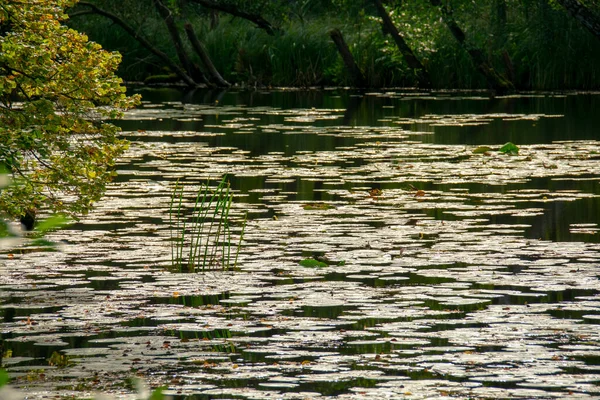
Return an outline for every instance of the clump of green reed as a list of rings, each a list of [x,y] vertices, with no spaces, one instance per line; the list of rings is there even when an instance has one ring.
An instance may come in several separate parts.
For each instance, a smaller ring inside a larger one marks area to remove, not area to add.
[[[229,183],[225,176],[215,189],[211,190],[208,182],[200,187],[197,193],[193,207],[190,209],[184,205],[184,185],[177,182],[172,194],[169,211],[169,216],[171,247],[171,270],[179,272],[202,272],[210,270],[230,270],[236,267],[245,227],[246,220],[244,219],[237,244],[232,251],[232,233],[230,227],[230,213],[233,197]]]

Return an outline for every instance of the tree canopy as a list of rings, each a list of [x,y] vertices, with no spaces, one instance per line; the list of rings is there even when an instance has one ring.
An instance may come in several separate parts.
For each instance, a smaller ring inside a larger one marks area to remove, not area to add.
[[[600,42],[594,32],[599,32],[597,0],[417,0],[411,1],[365,0],[87,0],[70,10],[70,25],[85,32],[108,48],[121,51],[125,60],[118,73],[127,81],[164,84],[181,83],[191,87],[236,85],[244,87],[295,86],[334,86],[464,88],[489,88],[501,93],[524,89],[596,89],[600,83],[595,68],[600,58]]]
[[[65,26],[63,22],[67,17],[63,10],[76,4],[75,0],[0,0],[0,167],[12,175],[12,184],[0,191],[0,210],[11,217],[18,217],[42,208],[75,216],[87,212],[103,193],[106,185],[114,175],[112,168],[115,160],[127,147],[126,142],[117,138],[118,128],[104,120],[120,117],[121,111],[134,106],[139,98],[126,96],[122,81],[114,74],[121,59],[119,53],[104,51],[99,44],[89,41],[87,36]]]

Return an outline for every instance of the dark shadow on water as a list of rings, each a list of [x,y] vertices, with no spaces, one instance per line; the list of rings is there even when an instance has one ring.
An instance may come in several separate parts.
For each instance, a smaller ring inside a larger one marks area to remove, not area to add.
[[[195,308],[205,306],[209,306],[220,305],[221,300],[229,299],[230,296],[229,293],[221,293],[219,294],[209,295],[187,296],[189,295],[181,296],[180,295],[165,297],[154,297],[150,299],[150,304],[171,304],[182,305],[188,307],[193,307]]]
[[[429,115],[486,115],[519,114],[559,115],[563,117],[533,119],[505,122],[499,116],[487,125],[458,127],[450,126],[427,127],[437,134],[429,138],[439,144],[503,144],[509,141],[519,144],[551,143],[558,140],[581,140],[597,138],[595,127],[600,125],[600,116],[596,111],[600,106],[600,96],[593,94],[582,94],[554,95],[550,93],[508,97],[483,98],[480,94],[471,95],[464,92],[445,93],[441,96],[435,94],[417,95],[408,91],[391,96],[365,96],[359,92],[346,90],[316,91],[304,91],[300,90],[260,92],[230,90],[225,92],[197,91],[190,95],[172,89],[137,89],[147,101],[154,102],[170,101],[210,106],[217,100],[220,107],[242,106],[247,107],[272,107],[276,109],[330,109],[341,110],[340,119],[329,121],[319,121],[318,125],[383,126],[393,124],[385,121],[401,118],[414,119]],[[203,130],[194,123],[177,121],[178,127],[163,120],[155,129],[170,130]],[[145,125],[135,121],[118,121],[125,130],[136,130]],[[412,130],[423,130],[423,125],[408,126]],[[206,124],[213,124],[212,116],[205,116]]]

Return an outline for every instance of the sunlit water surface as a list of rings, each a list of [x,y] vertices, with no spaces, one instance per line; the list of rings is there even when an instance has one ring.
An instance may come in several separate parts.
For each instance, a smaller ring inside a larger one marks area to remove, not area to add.
[[[131,377],[142,377],[149,386],[164,386],[173,398],[216,399],[291,399],[324,398],[358,399],[459,397],[482,398],[597,398],[600,394],[600,247],[599,243],[600,201],[600,94],[541,94],[492,98],[477,94],[395,92],[362,94],[344,91],[198,92],[184,94],[171,90],[143,91],[145,103],[118,122],[132,146],[116,167],[120,174],[92,215],[49,237],[60,244],[58,253],[30,247],[0,253],[3,361],[16,386],[35,399],[46,396],[85,397],[99,391],[133,399]],[[191,207],[198,188],[209,179],[213,186],[226,173],[235,194],[231,212],[233,238],[238,237],[245,214],[248,218],[236,271],[186,274],[168,272],[171,261],[169,218],[171,194],[177,180],[186,187],[185,207]],[[507,141],[519,146],[518,156],[498,152]],[[326,266],[308,268],[299,263],[310,258],[328,261]]]

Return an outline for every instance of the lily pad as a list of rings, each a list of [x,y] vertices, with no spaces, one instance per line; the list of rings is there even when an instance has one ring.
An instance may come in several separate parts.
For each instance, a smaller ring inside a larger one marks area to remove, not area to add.
[[[319,261],[313,258],[307,258],[300,261],[299,264],[307,268],[324,268],[329,266],[325,262]]]
[[[474,154],[484,154],[489,152],[493,149],[491,147],[487,146],[479,146],[471,151]]]
[[[513,155],[517,155],[519,152],[519,147],[515,145],[515,144],[511,142],[506,142],[499,150],[499,152],[506,154]]]
[[[309,204],[305,204],[302,206],[304,210],[328,210],[333,209],[336,207],[332,205],[327,203],[307,203]]]
[[[119,174],[95,209],[71,227],[47,233],[48,239],[59,244],[60,252],[42,252],[27,243],[15,251],[0,249],[0,329],[9,335],[4,338],[4,365],[12,379],[11,385],[26,390],[29,397],[80,398],[98,390],[122,398],[140,397],[121,381],[128,375],[142,375],[150,387],[169,386],[162,394],[178,397],[276,398],[291,399],[314,398],[550,398],[597,395],[600,310],[598,267],[600,255],[596,232],[599,218],[600,145],[594,128],[600,121],[593,112],[585,122],[570,120],[583,114],[569,111],[556,122],[538,110],[555,110],[552,95],[507,97],[493,103],[498,113],[480,114],[487,97],[405,91],[353,96],[364,103],[354,118],[340,91],[282,92],[224,92],[218,106],[198,104],[197,93],[179,101],[145,104],[119,122],[132,145],[115,166]],[[166,227],[173,182],[187,183],[181,207],[193,207],[198,186],[227,173],[234,197],[229,216],[239,222],[249,215],[235,271],[210,271],[199,274],[170,274],[172,236]],[[471,143],[480,139],[495,143],[523,125],[531,125],[520,151],[531,157],[507,157]],[[561,107],[570,103],[598,105],[600,95],[569,95],[559,100]],[[340,108],[302,109],[272,105],[297,104],[340,104]],[[67,358],[54,357],[58,367],[48,368],[48,360],[55,351]],[[201,96],[207,104],[215,104],[214,93]],[[579,129],[559,129],[567,119]],[[353,124],[336,124],[339,117]]]

